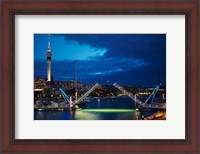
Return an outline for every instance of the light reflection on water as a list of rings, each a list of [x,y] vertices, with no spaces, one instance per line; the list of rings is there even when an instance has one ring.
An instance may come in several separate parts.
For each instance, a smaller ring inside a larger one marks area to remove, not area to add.
[[[84,110],[74,112],[72,119],[81,120],[133,120],[138,118],[135,118],[140,116],[140,112],[135,112],[134,110],[126,109],[82,109]]]
[[[80,111],[85,112],[104,112],[111,113],[118,112],[116,113],[127,112],[133,112],[133,110],[129,109],[84,109]]]
[[[82,110],[70,112],[68,111],[34,111],[34,119],[37,120],[130,120],[141,119],[142,114],[143,115],[147,115],[151,114],[151,111],[146,112],[140,111],[135,111],[135,107],[134,104],[135,104],[131,99],[127,98],[119,98],[115,99],[102,99],[100,102],[95,99],[92,101],[87,103],[86,107],[82,107]]]

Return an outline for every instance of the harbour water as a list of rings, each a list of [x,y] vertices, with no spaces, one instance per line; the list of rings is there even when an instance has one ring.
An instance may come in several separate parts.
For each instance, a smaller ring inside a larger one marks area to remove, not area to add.
[[[84,106],[82,106],[80,110],[76,111],[34,111],[34,120],[135,120],[142,119],[142,116],[146,117],[158,111],[153,110],[135,110],[138,106],[137,105],[135,109],[135,102],[129,98],[127,97],[120,97],[116,98],[111,98],[113,99],[107,98],[101,99],[95,98],[97,99],[92,99]]]

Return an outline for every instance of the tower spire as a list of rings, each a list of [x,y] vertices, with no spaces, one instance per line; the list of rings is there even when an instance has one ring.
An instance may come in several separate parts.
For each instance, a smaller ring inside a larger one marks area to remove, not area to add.
[[[51,52],[50,39],[50,34],[48,34],[48,51],[46,52]]]
[[[51,81],[51,58],[52,56],[50,44],[50,34],[48,34],[48,47],[46,55],[47,59],[47,81]]]

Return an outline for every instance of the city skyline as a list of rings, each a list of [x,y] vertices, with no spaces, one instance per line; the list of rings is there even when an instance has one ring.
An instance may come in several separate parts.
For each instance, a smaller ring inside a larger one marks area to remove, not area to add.
[[[159,71],[162,84],[166,84],[166,34],[51,34],[51,41],[52,63],[52,74],[54,75],[54,79],[58,81],[75,80],[75,60],[78,70],[78,80],[84,83],[93,83],[97,82],[103,84],[116,82],[125,85],[134,85],[153,86],[159,84],[158,70]],[[48,34],[34,34],[34,77],[39,77],[46,78],[47,70],[47,66],[45,53],[47,52],[48,42]]]

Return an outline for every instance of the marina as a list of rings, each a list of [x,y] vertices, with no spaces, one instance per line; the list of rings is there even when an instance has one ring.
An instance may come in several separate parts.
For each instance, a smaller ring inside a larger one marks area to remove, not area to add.
[[[135,108],[135,104],[130,98],[126,97],[117,97],[119,98],[109,99],[100,99],[100,101],[97,100],[99,99],[94,99],[86,104],[86,105],[75,111],[70,111],[69,108],[61,108],[63,109],[56,108],[52,110],[53,109],[44,109],[41,111],[37,109],[35,109],[34,115],[34,119],[37,120],[47,120],[45,119],[54,120],[58,120],[56,119],[63,120],[142,120],[142,116],[147,117],[159,111],[164,111],[162,110],[142,110]]]

